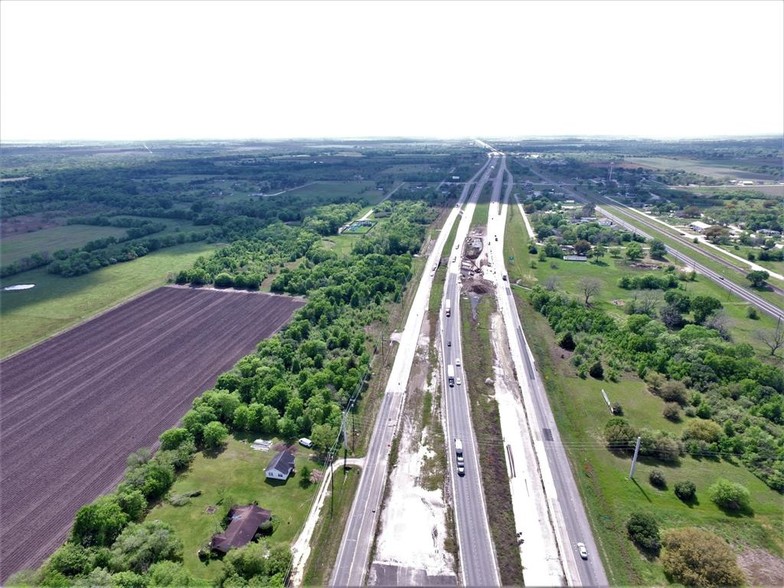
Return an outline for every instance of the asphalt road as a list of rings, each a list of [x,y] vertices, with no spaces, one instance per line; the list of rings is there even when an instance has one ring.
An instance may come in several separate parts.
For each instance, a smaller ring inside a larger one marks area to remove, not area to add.
[[[500,584],[496,559],[490,534],[479,466],[477,444],[472,425],[467,387],[462,366],[456,366],[456,359],[462,359],[462,349],[460,311],[460,286],[459,281],[461,257],[460,252],[467,236],[476,202],[492,169],[488,169],[476,186],[465,207],[462,219],[456,234],[455,247],[451,253],[446,280],[444,300],[451,300],[451,317],[446,317],[442,306],[441,322],[444,396],[446,411],[450,474],[452,482],[457,536],[463,584],[467,586],[496,586]],[[455,446],[455,438],[462,441],[466,475],[458,476]],[[447,365],[453,365],[455,372],[455,385],[450,387],[447,378]]]
[[[719,273],[699,263],[681,251],[667,246],[667,252],[684,263],[692,267],[696,272],[706,276],[720,286],[775,318],[784,320],[784,310],[751,292],[743,287],[727,279]],[[652,239],[656,236],[641,230],[622,218],[597,204],[596,209],[609,219],[631,232],[639,234],[648,239]],[[562,189],[577,200],[583,202],[589,201],[585,196],[561,184]],[[537,171],[531,170],[540,178],[555,185],[560,183],[544,175]],[[650,227],[655,231],[656,227]]]
[[[493,256],[496,266],[496,278],[500,281],[499,290],[505,293],[498,301],[509,336],[509,343],[516,365],[522,362],[522,370],[518,366],[517,374],[522,390],[535,450],[538,457],[542,480],[554,527],[561,558],[569,585],[607,586],[608,582],[584,507],[550,407],[548,398],[523,331],[510,286],[503,278],[506,274],[503,253],[503,238],[508,192],[504,202],[499,205],[500,214],[490,215],[488,230],[499,236],[499,242],[492,241]],[[588,553],[588,560],[581,559],[576,546],[577,542],[585,543]]]
[[[364,468],[350,513],[330,582],[330,586],[359,586],[364,585],[369,567],[370,553],[375,534],[387,477],[389,453],[401,412],[423,318],[428,306],[433,274],[425,271],[419,284],[403,331],[369,446]],[[464,202],[472,183],[488,168],[484,165],[466,185],[457,206],[448,217],[428,258],[426,267],[437,266],[453,224],[461,212],[460,206]]]

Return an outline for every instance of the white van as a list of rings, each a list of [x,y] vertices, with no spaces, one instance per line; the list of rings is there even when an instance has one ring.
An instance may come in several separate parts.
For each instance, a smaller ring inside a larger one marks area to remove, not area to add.
[[[313,446],[313,442],[308,438],[300,438],[298,441],[300,445],[307,448],[311,448]]]

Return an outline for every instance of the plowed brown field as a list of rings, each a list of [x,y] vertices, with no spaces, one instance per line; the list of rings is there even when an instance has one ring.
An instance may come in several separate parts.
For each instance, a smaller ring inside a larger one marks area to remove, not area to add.
[[[196,396],[213,385],[217,376],[232,367],[242,356],[253,351],[257,342],[276,332],[305,301],[266,294],[164,287],[149,293],[27,351],[0,362],[0,583],[17,570],[38,566],[65,539],[77,509],[113,488],[121,480],[127,456],[137,449],[153,445],[160,433],[176,424]]]

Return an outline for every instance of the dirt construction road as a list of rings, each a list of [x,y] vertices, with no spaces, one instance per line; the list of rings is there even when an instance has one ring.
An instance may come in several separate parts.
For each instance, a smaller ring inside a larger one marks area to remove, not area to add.
[[[161,432],[176,424],[198,394],[214,385],[215,378],[256,347],[256,343],[278,330],[304,301],[286,297],[252,293],[166,287],[155,290],[29,350],[0,362],[0,583],[17,570],[37,566],[65,539],[77,509],[109,490],[121,479],[127,455],[140,448],[152,446]]]

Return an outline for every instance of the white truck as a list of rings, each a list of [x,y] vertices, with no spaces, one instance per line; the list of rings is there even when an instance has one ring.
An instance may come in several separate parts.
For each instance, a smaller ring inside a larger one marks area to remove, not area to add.
[[[448,384],[450,387],[454,387],[455,379],[455,374],[454,367],[452,364],[448,364],[447,369],[447,378]]]
[[[457,467],[458,475],[463,476],[465,473],[464,461],[462,441],[458,438],[455,438],[455,446]]]
[[[445,314],[446,318],[451,316],[451,301],[450,299],[446,299],[445,304]]]

